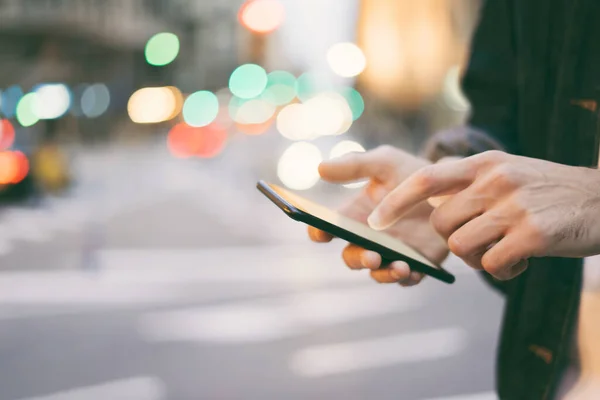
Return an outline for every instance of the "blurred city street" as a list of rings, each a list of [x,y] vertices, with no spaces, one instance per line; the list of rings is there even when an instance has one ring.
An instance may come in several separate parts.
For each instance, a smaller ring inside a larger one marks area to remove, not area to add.
[[[289,219],[254,188],[259,179],[276,183],[334,208],[356,190],[323,182],[317,168],[322,161],[388,144],[416,154],[436,131],[461,124],[471,108],[459,85],[481,1],[311,0],[0,0],[0,400],[83,400],[312,399],[493,400],[494,355],[503,301],[472,271],[452,257],[446,267],[458,276],[453,286],[429,278],[415,288],[378,285],[367,274],[348,270],[342,261],[340,240],[324,246],[310,243],[304,226]]]
[[[77,184],[64,196],[47,198],[39,204],[7,207],[0,214],[0,399],[109,399],[113,400],[188,399],[448,399],[493,400],[493,356],[502,300],[474,274],[454,260],[447,266],[459,276],[455,285],[446,285],[431,279],[413,289],[375,285],[367,275],[346,270],[339,255],[342,243],[323,246],[309,244],[302,225],[293,222],[259,195],[253,186],[264,171],[245,168],[242,154],[252,150],[242,144],[233,146],[216,160],[180,160],[170,157],[162,141],[77,151]],[[333,205],[343,192],[320,190],[319,199]]]

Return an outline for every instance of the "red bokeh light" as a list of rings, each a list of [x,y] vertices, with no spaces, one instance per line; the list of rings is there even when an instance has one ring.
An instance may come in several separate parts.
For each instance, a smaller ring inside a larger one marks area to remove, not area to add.
[[[168,135],[167,141],[169,149],[175,157],[184,158],[189,158],[195,156],[206,158],[216,157],[224,149],[227,139],[227,133],[225,129],[214,123],[204,127],[194,127],[190,126],[185,123],[179,123],[172,128]]]
[[[249,30],[255,33],[266,34],[275,31],[283,22],[285,18],[285,10],[282,4],[277,0],[247,0],[240,9],[239,14],[239,20],[242,25]]]
[[[4,150],[8,149],[13,145],[15,137],[15,131],[13,126],[10,121],[6,119],[2,119],[0,122],[0,150]]]
[[[29,163],[27,157],[22,152],[16,151],[13,152],[9,151],[0,152],[0,184],[4,185],[9,184],[16,184],[22,181],[26,177],[29,172]]]
[[[29,172],[30,167],[29,162],[27,158],[23,153],[19,151],[12,152],[15,159],[15,163],[17,164],[18,168],[17,172],[14,177],[12,183],[15,184],[20,182],[26,178]]]

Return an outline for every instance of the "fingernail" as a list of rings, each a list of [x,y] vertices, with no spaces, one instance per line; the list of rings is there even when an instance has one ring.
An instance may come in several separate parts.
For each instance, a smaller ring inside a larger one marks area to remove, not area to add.
[[[370,251],[365,251],[361,256],[361,262],[364,267],[369,268],[373,268],[373,269],[377,268],[378,258],[378,254]]]
[[[397,280],[406,280],[410,275],[410,271],[409,267],[405,264],[393,264],[390,266],[391,270],[390,273],[393,278]]]
[[[379,214],[376,212],[372,212],[369,216],[367,220],[368,225],[373,229],[378,230],[382,230],[386,227],[381,226],[381,220]]]

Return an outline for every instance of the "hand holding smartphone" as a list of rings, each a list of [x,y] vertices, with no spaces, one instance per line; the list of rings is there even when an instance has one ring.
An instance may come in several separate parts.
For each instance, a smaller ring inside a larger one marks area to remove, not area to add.
[[[404,261],[408,263],[412,270],[423,273],[446,283],[452,283],[456,280],[453,275],[428,259],[417,251],[400,240],[390,236],[384,232],[377,231],[360,222],[356,221],[280,187],[263,181],[259,181],[256,188],[260,191],[291,218],[315,227],[349,242],[380,254],[385,264],[395,261]]]

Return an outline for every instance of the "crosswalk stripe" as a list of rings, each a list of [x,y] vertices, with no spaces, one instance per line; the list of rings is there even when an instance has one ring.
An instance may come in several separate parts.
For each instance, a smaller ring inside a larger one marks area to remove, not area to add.
[[[307,377],[320,377],[406,363],[412,363],[454,356],[459,353],[466,347],[467,335],[463,329],[456,327],[410,333],[358,341],[315,346],[302,349],[293,354],[289,363],[290,369],[299,375]]]
[[[162,312],[152,312],[141,316],[138,328],[140,333],[146,340],[154,342],[171,341],[200,341],[230,343],[261,342],[276,340],[305,334],[322,327],[411,310],[421,306],[424,301],[422,294],[415,291],[411,292],[377,286],[366,286],[357,288],[322,290],[295,294],[272,298]]]
[[[167,398],[165,385],[160,379],[153,377],[133,377],[135,378],[124,379],[86,387],[76,388],[42,396],[29,398],[19,400],[124,400],[162,400]]]

